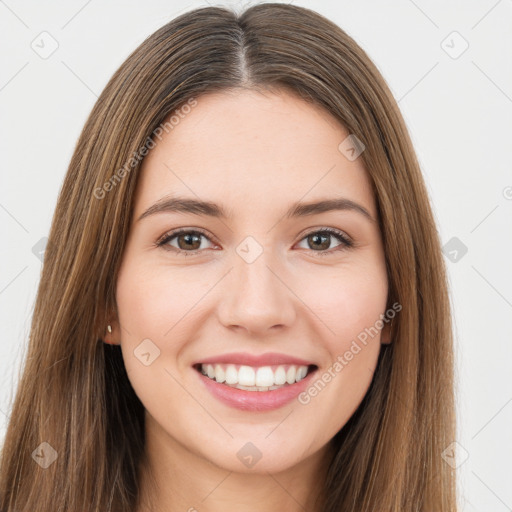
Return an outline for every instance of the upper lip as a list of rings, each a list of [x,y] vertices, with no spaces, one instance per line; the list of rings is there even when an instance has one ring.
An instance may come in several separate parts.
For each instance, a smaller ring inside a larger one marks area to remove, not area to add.
[[[193,365],[222,363],[229,364],[238,364],[256,367],[276,365],[286,364],[304,366],[316,365],[310,361],[285,354],[272,352],[258,355],[254,355],[249,353],[228,353],[204,359],[198,361]]]

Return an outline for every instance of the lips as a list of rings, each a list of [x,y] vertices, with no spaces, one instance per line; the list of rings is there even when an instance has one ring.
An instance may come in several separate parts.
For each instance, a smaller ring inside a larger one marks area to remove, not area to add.
[[[203,385],[219,400],[229,406],[248,411],[267,411],[281,407],[293,400],[310,382],[318,366],[309,360],[278,353],[269,353],[258,355],[254,355],[247,353],[231,353],[208,358],[198,361],[192,365],[197,372]]]
[[[224,404],[237,409],[248,412],[260,412],[269,411],[280,408],[291,402],[310,385],[315,375],[317,370],[313,370],[300,380],[292,384],[285,383],[284,385],[275,387],[268,387],[267,390],[261,389],[256,390],[240,389],[216,381],[198,371],[196,373],[201,383],[210,394]]]

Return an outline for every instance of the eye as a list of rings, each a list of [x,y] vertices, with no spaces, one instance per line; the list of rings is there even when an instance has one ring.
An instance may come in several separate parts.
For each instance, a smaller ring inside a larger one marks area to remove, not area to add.
[[[190,254],[195,254],[201,247],[201,238],[210,239],[200,230],[180,229],[166,234],[163,238],[156,243],[157,246],[169,250],[173,250],[178,253],[186,255]],[[170,242],[176,238],[179,247],[170,244]]]
[[[166,250],[171,250],[175,252],[186,256],[195,254],[201,250],[201,239],[211,240],[202,230],[180,229],[166,234],[158,241],[155,245]],[[320,256],[331,254],[335,252],[355,246],[349,237],[342,232],[333,228],[323,228],[323,229],[312,231],[305,236],[301,241],[306,240],[310,247],[315,247],[321,250],[311,249]],[[332,250],[328,250],[333,237],[337,239],[340,243]],[[177,246],[172,244],[172,242],[177,241]]]
[[[324,228],[320,230],[312,231],[301,240],[305,240],[310,247],[316,247],[322,250],[319,251],[314,250],[318,256],[323,256],[331,254],[338,251],[353,247],[354,244],[350,238],[342,232],[333,228]],[[332,237],[336,238],[341,243],[332,250],[327,250],[330,246]]]

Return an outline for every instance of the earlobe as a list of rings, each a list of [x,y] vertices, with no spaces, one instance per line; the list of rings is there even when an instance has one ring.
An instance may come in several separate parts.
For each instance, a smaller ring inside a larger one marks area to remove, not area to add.
[[[119,345],[118,336],[119,331],[118,326],[116,322],[110,322],[106,327],[105,332],[103,336],[103,341],[108,344],[115,345]]]

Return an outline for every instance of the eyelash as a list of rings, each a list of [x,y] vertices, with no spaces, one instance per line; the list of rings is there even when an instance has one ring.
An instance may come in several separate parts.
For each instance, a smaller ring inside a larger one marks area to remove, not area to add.
[[[206,233],[199,229],[190,229],[182,228],[165,234],[162,238],[155,243],[154,246],[186,256],[194,255],[201,251],[201,249],[191,251],[187,251],[173,247],[169,249],[164,246],[174,238],[182,234],[197,234],[202,235],[206,238],[211,241]],[[321,229],[312,231],[306,234],[300,241],[301,241],[313,234],[322,234],[326,233],[335,237],[342,244],[334,249],[317,251],[311,251],[320,256],[324,256],[354,247],[354,243],[342,232],[333,228],[323,228]]]

